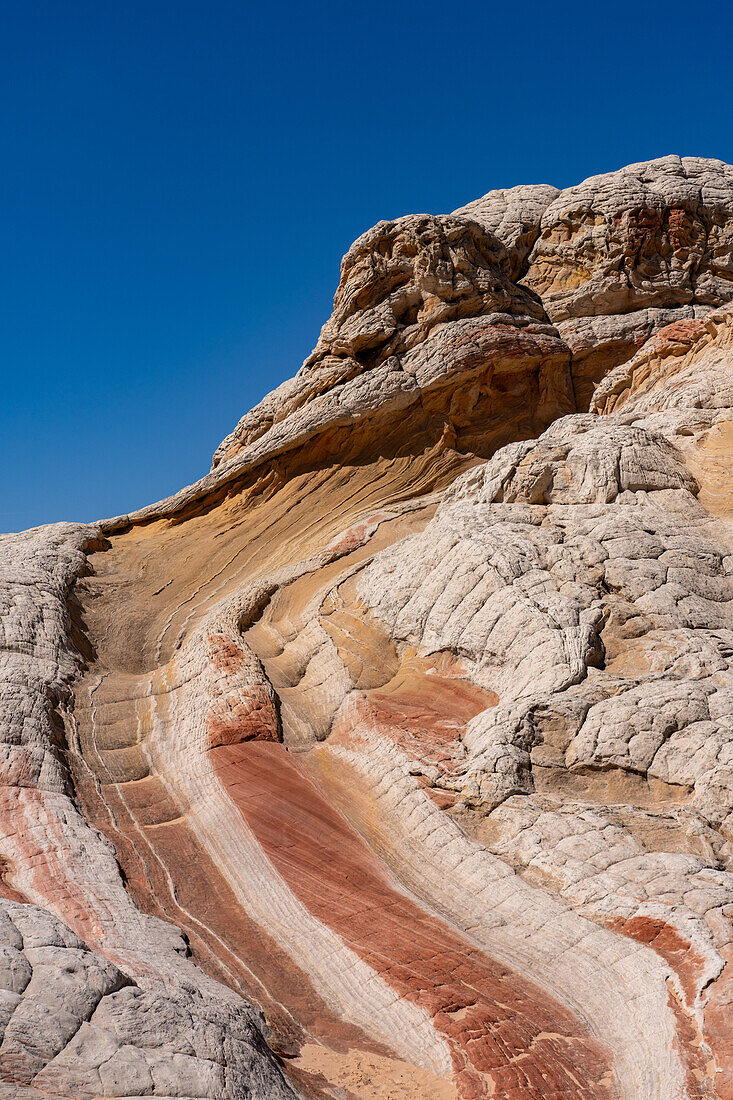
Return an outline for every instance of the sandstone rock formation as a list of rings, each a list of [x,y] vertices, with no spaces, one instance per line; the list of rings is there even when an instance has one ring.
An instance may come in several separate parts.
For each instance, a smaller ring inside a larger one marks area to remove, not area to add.
[[[544,185],[492,192],[449,216],[411,216],[370,229],[345,256],[332,315],[300,371],[243,418],[217,451],[211,473],[170,499],[94,525],[60,524],[1,538],[3,773],[0,794],[0,1096],[47,1100],[127,1096],[364,1100],[733,1100],[733,169],[717,161],[668,157],[560,190]]]

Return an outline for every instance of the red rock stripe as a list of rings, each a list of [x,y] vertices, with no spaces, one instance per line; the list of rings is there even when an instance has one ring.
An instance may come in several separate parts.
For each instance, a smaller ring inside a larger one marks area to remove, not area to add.
[[[100,783],[98,794],[86,770],[98,759],[85,728],[80,735],[87,751],[83,759],[71,756],[76,792],[86,816],[113,843],[131,895],[141,909],[177,923],[188,935],[195,961],[214,977],[241,992],[265,1013],[268,1024],[268,1040],[278,1053],[293,1056],[308,1035],[337,1051],[355,1047],[380,1054],[390,1053],[382,1045],[371,1041],[363,1032],[339,1019],[316,994],[306,976],[263,929],[247,917],[221,873],[202,848],[184,818],[175,815],[175,806],[162,797],[163,786],[157,778],[122,784]],[[197,914],[193,923],[189,914]]]
[[[394,888],[382,865],[344,817],[334,809],[281,745],[251,742],[211,749],[211,756],[217,775],[276,869],[310,912],[328,926],[404,998],[424,1007],[450,1045],[458,1094],[466,1100],[497,1094],[506,1100],[601,1100],[615,1095],[608,1058],[602,1047],[590,1038],[573,1014],[540,988],[478,951],[474,946]]]
[[[694,951],[690,943],[674,928],[663,920],[642,915],[626,919],[614,918],[607,923],[609,927],[651,948],[668,962],[679,978],[688,1006],[694,1006],[705,970],[705,960]]]

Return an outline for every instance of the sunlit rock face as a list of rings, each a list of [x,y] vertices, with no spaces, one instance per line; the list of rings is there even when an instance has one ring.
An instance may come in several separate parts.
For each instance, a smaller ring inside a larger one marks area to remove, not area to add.
[[[410,215],[367,231],[345,256],[332,314],[302,369],[246,415],[217,450],[211,472],[170,499],[94,525],[59,524],[0,539],[2,766],[0,806],[0,1095],[28,1100],[136,1097],[374,1100],[733,1100],[733,493],[733,169],[717,161],[669,157],[594,178],[564,192],[545,184],[492,192],[449,215]]]
[[[611,366],[627,359],[649,336],[674,321],[700,317],[733,298],[733,168],[719,161],[670,156],[591,178],[562,192],[546,186],[522,187],[490,193],[456,212],[473,218],[500,237],[512,257],[514,276],[542,298],[546,311],[573,352],[573,372],[579,404],[586,408],[594,387]]]

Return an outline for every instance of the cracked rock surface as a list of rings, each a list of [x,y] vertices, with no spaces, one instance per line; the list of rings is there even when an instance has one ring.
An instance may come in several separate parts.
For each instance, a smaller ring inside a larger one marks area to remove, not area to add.
[[[369,229],[344,257],[332,315],[299,372],[246,414],[217,450],[211,472],[167,501],[93,525],[56,524],[0,539],[0,1095],[28,1100],[136,1097],[374,1100],[733,1100],[733,168],[717,161],[667,156],[559,190],[546,184],[493,191],[448,215],[410,215]]]

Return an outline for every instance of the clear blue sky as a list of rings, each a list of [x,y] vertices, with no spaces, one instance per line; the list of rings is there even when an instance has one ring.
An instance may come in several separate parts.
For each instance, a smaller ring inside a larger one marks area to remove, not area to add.
[[[672,152],[733,159],[730,59],[733,20],[727,3],[492,3],[488,0],[296,3],[279,0],[7,0],[2,6],[0,65],[2,272],[0,326],[3,358],[0,531],[61,519],[91,520],[142,506],[205,474],[216,444],[263,394],[296,371],[329,314],[341,256],[355,237],[377,220],[414,212],[446,212],[492,188],[537,181],[564,186],[627,163]]]

